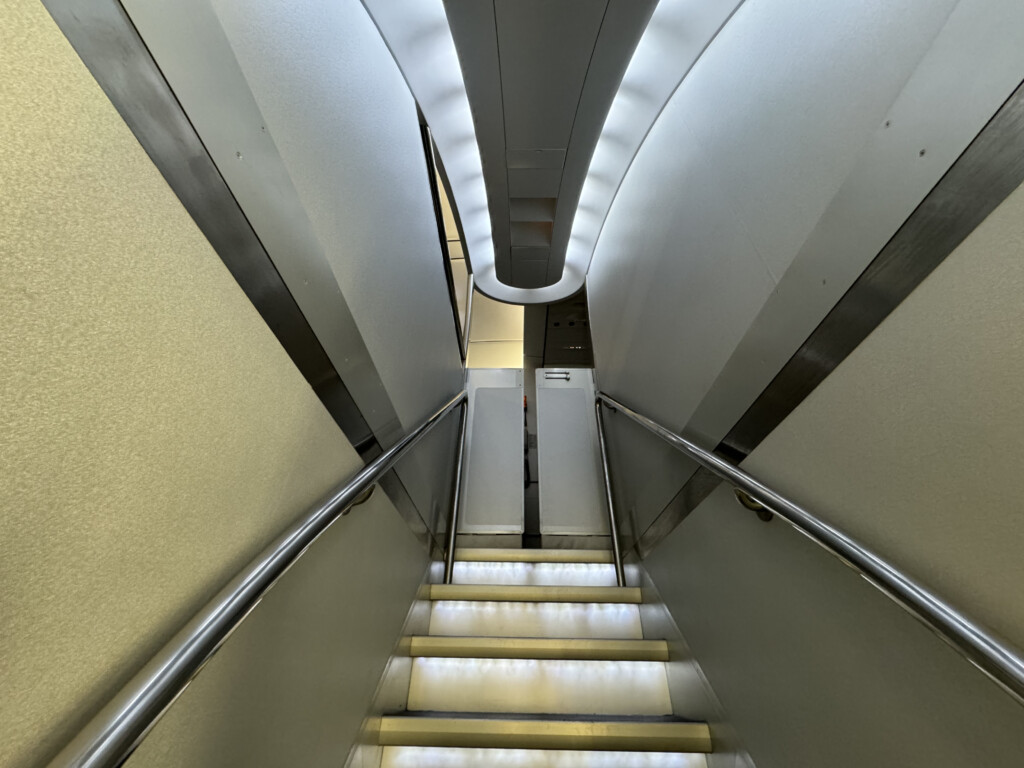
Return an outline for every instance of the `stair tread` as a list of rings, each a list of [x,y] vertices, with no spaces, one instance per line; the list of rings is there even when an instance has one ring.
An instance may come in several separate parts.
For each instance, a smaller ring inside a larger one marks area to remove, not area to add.
[[[470,637],[448,636],[415,636],[410,638],[410,652],[412,656],[480,658],[559,659],[600,660],[633,660],[668,661],[668,644],[662,640],[563,638],[526,638],[474,636]]]
[[[652,751],[677,752],[711,752],[711,742],[708,724],[662,718],[623,718],[577,719],[489,717],[461,717],[447,714],[443,716],[388,716],[380,719],[380,742],[381,746],[416,746]]]
[[[605,563],[463,561],[454,563],[452,584],[511,584],[545,586],[616,586],[616,575],[614,565]]]
[[[639,604],[642,600],[641,589],[633,587],[583,586],[490,585],[462,584],[432,584],[429,590],[430,600],[510,601],[525,602],[573,602],[626,603]]]
[[[417,658],[413,660],[407,701],[408,711],[544,714],[573,718],[583,714],[594,716],[617,715],[666,716],[673,712],[664,662],[627,660],[578,660],[515,658]]]
[[[456,548],[455,557],[456,561],[499,562],[540,562],[563,563],[596,563],[605,564],[615,562],[610,550],[569,549],[517,549],[495,548]]]
[[[480,766],[513,766],[520,768],[630,768],[707,768],[706,755],[692,752],[632,752],[597,750],[590,751],[429,747],[389,746],[382,749],[382,768],[476,768]]]

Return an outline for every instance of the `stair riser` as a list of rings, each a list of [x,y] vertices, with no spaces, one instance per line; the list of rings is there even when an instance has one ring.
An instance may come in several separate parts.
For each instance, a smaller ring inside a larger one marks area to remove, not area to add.
[[[520,639],[467,637],[415,637],[410,640],[409,651],[411,656],[426,657],[513,659],[539,659],[621,661],[668,661],[668,645],[663,641],[637,640],[622,641],[601,639],[592,640],[524,638]]]
[[[613,565],[601,564],[550,563],[486,562],[455,562],[453,577],[453,584],[493,585],[498,584],[564,586],[599,586],[612,587],[616,586],[616,575]]]
[[[624,604],[535,603],[454,601],[437,601],[432,604],[429,634],[441,636],[570,638],[642,639],[639,606]]]
[[[486,585],[432,584],[429,589],[429,598],[435,600],[533,602],[593,602],[639,604],[642,600],[641,590],[637,588],[623,587],[552,586],[501,585],[496,586]]]
[[[594,751],[487,749],[412,747],[386,747],[381,768],[479,768],[483,766],[513,766],[517,768],[708,768],[704,754],[653,752],[622,752]]]
[[[613,557],[611,552],[606,550],[497,549],[456,548],[456,561],[513,562],[546,562],[569,563],[613,563]]]
[[[415,711],[587,715],[668,715],[672,713],[665,664],[657,662],[582,661],[501,659],[416,658],[413,662],[407,708]]]

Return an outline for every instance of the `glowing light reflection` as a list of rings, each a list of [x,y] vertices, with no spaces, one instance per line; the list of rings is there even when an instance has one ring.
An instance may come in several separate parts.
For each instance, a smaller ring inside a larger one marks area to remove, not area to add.
[[[609,564],[577,563],[515,563],[493,562],[456,562],[454,569],[454,582],[464,584],[502,584],[588,586],[616,586],[614,565]]]
[[[479,766],[501,766],[509,768],[705,768],[706,761],[703,755],[680,753],[548,750],[414,747],[389,747],[384,750],[383,768],[475,768]]]
[[[464,80],[442,0],[362,0],[392,51],[428,122],[451,183],[455,204],[460,212],[477,287],[494,298],[511,303],[534,303],[556,301],[575,293],[582,286],[604,222],[622,180],[645,137],[680,81],[741,0],[660,0],[630,62],[608,114],[580,199],[586,210],[597,211],[596,215],[575,214],[562,276],[553,286],[529,289],[515,288],[498,281],[481,160]]]
[[[520,603],[489,601],[435,601],[432,605],[429,634],[450,636],[563,637],[624,639],[641,639],[642,635],[638,605],[602,603]]]
[[[742,0],[719,0],[716,4],[693,0],[660,0],[638,44],[608,113],[585,180],[571,231],[565,260],[586,274],[605,221],[623,178],[629,170],[633,159],[665,105],[705,48]]]

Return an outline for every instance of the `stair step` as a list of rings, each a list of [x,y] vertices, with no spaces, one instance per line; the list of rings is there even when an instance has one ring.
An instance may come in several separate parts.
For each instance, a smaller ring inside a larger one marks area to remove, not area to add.
[[[487,601],[540,602],[590,602],[639,604],[642,600],[640,588],[627,587],[497,585],[452,584],[432,584],[429,590],[429,600]]]
[[[491,548],[456,548],[455,555],[456,561],[501,562],[566,563],[614,563],[611,551],[605,550],[571,549],[513,549]]]
[[[667,641],[661,640],[586,639],[568,638],[463,637],[415,636],[410,639],[410,654],[415,657],[444,657],[510,659],[608,660],[629,661],[667,661],[669,657]]]
[[[384,747],[381,768],[478,768],[482,766],[513,766],[517,768],[707,768],[706,755],[698,753],[579,751],[534,749],[528,750],[434,747]]]
[[[595,750],[615,750],[657,752],[710,752],[712,747],[709,729],[706,723],[596,720],[518,719],[400,716],[387,716],[380,719],[379,742],[382,746],[461,747],[510,749]]]
[[[502,637],[628,639],[639,639],[643,637],[638,605],[617,603],[538,603],[437,601],[431,605],[429,632],[430,636],[477,636]]]
[[[662,716],[673,714],[665,664],[661,662],[635,661],[553,660],[462,658],[421,658],[413,659],[407,702],[408,710],[423,712],[455,712],[607,716]]]
[[[598,563],[560,563],[548,562],[540,563],[518,562],[461,561],[454,564],[453,582],[457,584],[506,584],[562,586],[615,586],[617,581],[614,565]]]

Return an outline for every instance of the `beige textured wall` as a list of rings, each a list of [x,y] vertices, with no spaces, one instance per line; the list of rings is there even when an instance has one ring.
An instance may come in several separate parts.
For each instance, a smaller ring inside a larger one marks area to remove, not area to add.
[[[843,527],[931,587],[1024,648],[1024,470],[1024,204],[1024,186],[1003,202],[919,288],[754,451],[744,466]]]
[[[298,513],[358,464],[357,457],[37,0],[0,0],[0,382],[0,760],[2,766],[35,766],[52,754],[217,588]]]

